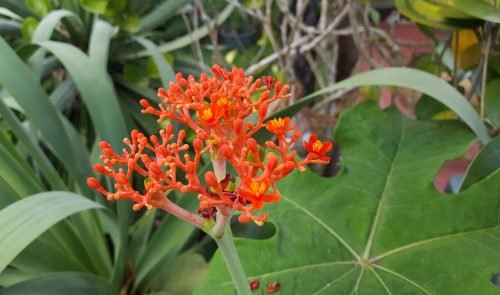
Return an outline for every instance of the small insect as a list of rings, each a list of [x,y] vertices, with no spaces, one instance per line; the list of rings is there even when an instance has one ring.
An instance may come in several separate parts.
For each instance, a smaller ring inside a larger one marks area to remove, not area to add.
[[[258,280],[254,279],[256,280],[252,280],[248,283],[250,284],[250,288],[251,290],[255,290],[259,288],[259,280]]]
[[[278,281],[276,281],[272,283],[267,283],[266,288],[266,292],[268,293],[272,293],[276,292],[280,290],[281,283]]]

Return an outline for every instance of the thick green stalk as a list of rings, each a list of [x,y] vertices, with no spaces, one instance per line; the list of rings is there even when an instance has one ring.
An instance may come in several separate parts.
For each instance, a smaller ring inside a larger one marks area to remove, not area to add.
[[[248,295],[252,294],[250,288],[249,283],[247,279],[234,244],[233,237],[229,225],[224,233],[221,238],[213,237],[217,244],[222,255],[229,273],[230,273],[234,285],[237,291],[238,295]]]

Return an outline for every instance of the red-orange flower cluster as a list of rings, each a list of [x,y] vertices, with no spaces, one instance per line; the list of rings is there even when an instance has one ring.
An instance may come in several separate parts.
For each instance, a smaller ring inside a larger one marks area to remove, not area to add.
[[[200,226],[197,217],[173,204],[166,195],[169,190],[197,193],[200,204],[198,212],[205,218],[211,218],[216,211],[228,217],[235,211],[240,211],[239,222],[255,221],[258,225],[267,218],[267,214],[254,215],[253,211],[261,209],[266,202],[276,202],[281,198],[275,183],[296,169],[304,170],[306,165],[312,163],[326,164],[330,158],[324,155],[332,148],[332,143],[319,141],[314,134],[304,145],[309,152],[305,160],[297,161],[295,151],[290,151],[290,147],[302,136],[290,122],[290,118],[277,118],[265,122],[268,106],[276,100],[290,97],[287,86],[267,76],[264,85],[261,79],[246,77],[241,69],[235,68],[229,72],[216,65],[212,69],[213,77],[202,74],[198,82],[191,76],[185,78],[179,73],[176,77],[176,83],[170,83],[168,90],[161,88],[157,92],[163,103],[154,108],[146,99],[140,100],[144,113],[157,116],[159,121],[167,119],[186,125],[197,134],[192,143],[193,152],[189,150],[191,146],[184,142],[186,131],[181,130],[175,139],[171,125],[159,133],[160,137],[154,136],[148,137],[135,130],[131,133],[131,138],[123,140],[127,147],[118,155],[106,141],[100,143],[104,165],[96,164],[94,170],[115,180],[115,192],[106,191],[96,178],[89,178],[88,185],[102,193],[110,200],[125,199],[136,202],[132,209],[138,210],[144,206],[161,208]],[[201,182],[198,176],[201,156],[206,153],[210,154],[214,170],[204,174],[205,185]],[[263,127],[277,136],[277,142],[268,141],[260,145],[252,136]],[[131,184],[133,172],[144,177],[144,189],[139,190]],[[226,174],[226,164],[233,166],[234,175]],[[284,136],[288,131],[290,138]]]

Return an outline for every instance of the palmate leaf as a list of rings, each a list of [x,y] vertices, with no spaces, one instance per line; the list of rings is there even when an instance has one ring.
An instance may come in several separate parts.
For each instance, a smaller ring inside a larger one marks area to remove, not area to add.
[[[260,280],[261,287],[253,294],[265,294],[265,283],[281,281],[281,294],[498,294],[499,289],[490,282],[491,277],[500,270],[500,228],[498,224],[500,197],[500,170],[495,172],[457,195],[445,195],[436,191],[432,181],[445,160],[458,157],[464,153],[474,138],[460,122],[416,122],[403,117],[394,109],[380,111],[374,105],[364,104],[346,111],[341,117],[335,136],[342,153],[342,171],[333,178],[321,178],[310,172],[292,174],[279,184],[284,199],[268,207],[268,212],[277,226],[277,233],[268,240],[237,239],[236,244],[248,277]],[[234,289],[218,252],[214,257],[207,278],[196,294],[234,294]]]

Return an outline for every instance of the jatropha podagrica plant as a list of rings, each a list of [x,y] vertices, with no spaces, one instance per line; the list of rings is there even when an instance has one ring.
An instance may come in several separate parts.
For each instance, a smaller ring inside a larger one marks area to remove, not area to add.
[[[194,131],[196,136],[192,143],[192,152],[188,143],[183,143],[187,133],[183,129],[174,136],[172,124],[160,131],[159,136],[153,135],[148,138],[136,130],[132,131],[131,137],[124,140],[125,147],[120,155],[105,141],[100,142],[103,164],[95,164],[94,170],[115,180],[114,191],[106,191],[96,178],[88,178],[88,185],[102,193],[110,200],[124,199],[134,201],[133,209],[138,210],[145,206],[149,209],[153,207],[159,208],[187,221],[208,233],[216,239],[222,238],[232,215],[238,213],[238,220],[243,223],[253,221],[260,226],[268,218],[268,214],[256,214],[255,211],[261,209],[264,204],[278,201],[281,197],[275,183],[296,169],[304,171],[307,164],[317,163],[326,164],[330,159],[325,155],[332,147],[331,142],[321,142],[314,133],[304,145],[309,153],[304,160],[298,161],[296,153],[290,149],[302,135],[290,122],[290,118],[276,118],[265,122],[269,105],[277,100],[290,98],[289,87],[269,77],[255,80],[251,77],[246,77],[241,69],[233,68],[230,72],[215,64],[212,68],[213,77],[202,74],[198,82],[193,76],[185,78],[179,72],[176,76],[176,83],[170,83],[168,91],[160,87],[158,94],[163,103],[154,108],[146,99],[140,101],[143,108],[142,113],[158,116],[158,121],[167,120],[176,121]],[[196,193],[199,200],[198,212],[189,212],[169,200],[168,192],[173,190]],[[205,173],[203,183],[198,176],[201,158],[204,153],[210,154],[213,170]],[[276,135],[276,141],[267,141],[262,146],[252,137],[263,128]],[[131,184],[134,172],[144,177],[144,188],[138,189]],[[226,164],[232,165],[235,175],[226,173]],[[246,293],[239,288],[239,293]]]

